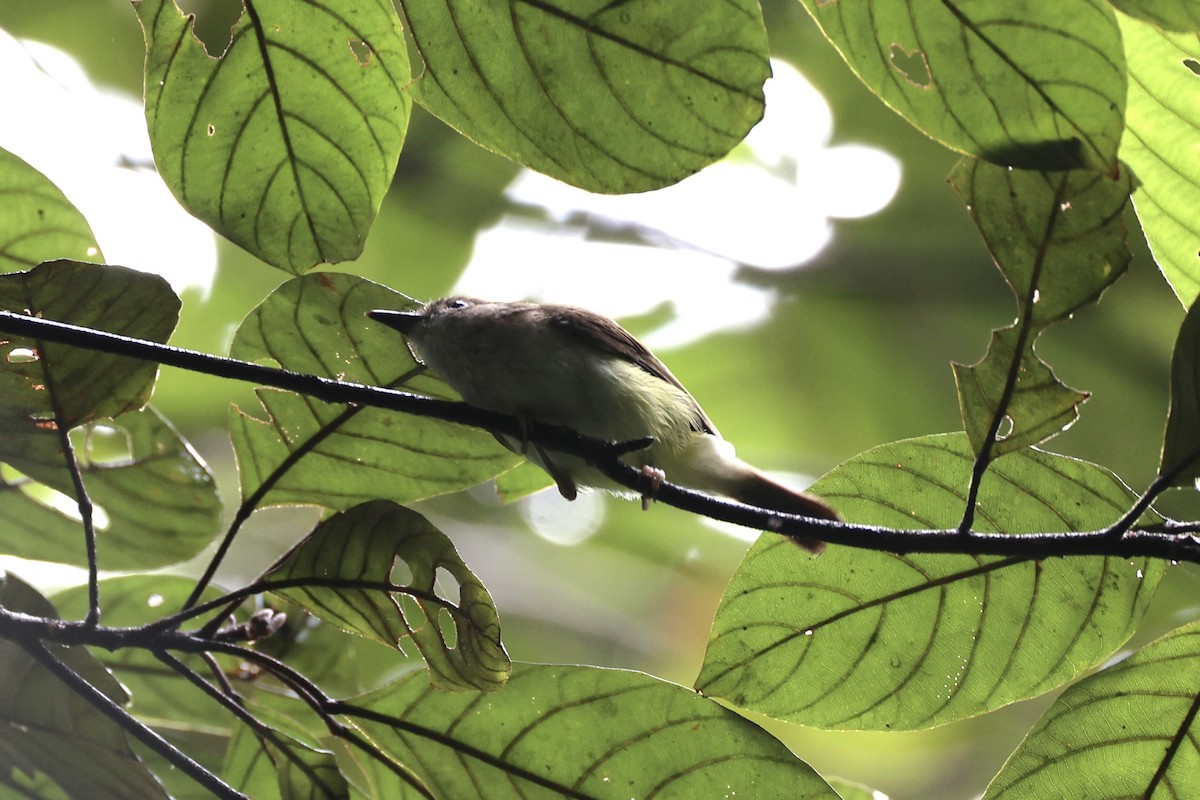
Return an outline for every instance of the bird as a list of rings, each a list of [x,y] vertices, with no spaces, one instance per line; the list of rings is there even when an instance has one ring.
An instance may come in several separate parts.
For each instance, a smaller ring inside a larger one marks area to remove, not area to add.
[[[665,478],[678,485],[774,511],[827,520],[841,520],[836,511],[819,497],[784,486],[740,458],[696,400],[658,357],[614,320],[579,306],[527,302],[500,302],[453,295],[428,302],[416,310],[370,310],[367,316],[403,334],[413,354],[471,405],[524,420],[565,427],[581,434],[617,443],[653,437],[649,447],[622,455],[624,461],[643,470],[657,487]],[[562,497],[573,501],[582,485],[636,497],[580,457],[496,433],[496,438],[509,449],[524,455],[551,475]],[[787,537],[807,551],[820,554],[825,543],[808,538]]]

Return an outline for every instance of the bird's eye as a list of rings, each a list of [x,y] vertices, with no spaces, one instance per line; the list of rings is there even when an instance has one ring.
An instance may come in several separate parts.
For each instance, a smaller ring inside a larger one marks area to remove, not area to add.
[[[468,307],[470,305],[468,301],[462,298],[453,300],[448,304],[449,308],[454,309],[460,309]]]

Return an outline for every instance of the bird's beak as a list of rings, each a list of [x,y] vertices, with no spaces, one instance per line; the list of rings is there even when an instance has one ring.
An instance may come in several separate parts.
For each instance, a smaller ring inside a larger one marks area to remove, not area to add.
[[[388,326],[407,336],[423,318],[422,313],[411,311],[383,310],[372,310],[367,312],[367,316],[373,320]]]

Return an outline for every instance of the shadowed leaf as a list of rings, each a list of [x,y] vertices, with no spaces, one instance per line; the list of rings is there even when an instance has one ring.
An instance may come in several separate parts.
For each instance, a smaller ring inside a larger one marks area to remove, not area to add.
[[[447,537],[418,514],[384,500],[361,505],[326,520],[266,576],[272,582],[309,581],[305,586],[272,590],[324,620],[352,632],[397,647],[411,640],[427,661],[432,684],[443,689],[490,690],[504,684],[511,664],[500,640],[499,618],[489,593],[461,559]]]
[[[51,181],[15,155],[0,148],[0,270],[31,268],[44,261],[61,258],[102,260],[99,247],[86,220]]]
[[[1115,173],[1117,148],[1121,139],[1126,89],[1125,67],[1121,36],[1111,8],[1101,0],[1062,0],[1058,2],[1013,4],[1007,0],[988,0],[912,3],[872,0],[851,3],[803,0],[804,5],[858,76],[882,100],[929,136],[956,150],[1003,165],[1027,169],[1058,170],[1085,167]]]
[[[244,496],[251,496],[289,459],[293,461],[267,495],[265,502],[317,504],[340,510],[378,498],[404,503],[466,488],[487,480],[519,463],[520,458],[504,449],[486,432],[417,416],[371,408],[350,408],[276,390],[258,391],[268,417],[262,421],[239,411],[232,415],[230,425]],[[372,308],[413,308],[414,301],[362,278],[324,272],[286,282],[246,318],[235,337],[230,355],[252,361],[271,359],[283,368],[361,383],[392,387],[436,397],[457,399],[443,382],[424,374],[394,330],[368,320],[365,313]]]
[[[1194,34],[1166,34],[1147,23],[1120,16],[1121,31],[1126,43],[1130,81],[1126,133],[1119,155],[1137,175],[1138,183],[1131,199],[1157,264],[1184,305],[1190,307],[1200,291],[1200,151],[1191,145],[1200,137],[1200,120],[1195,113],[1196,99],[1200,90],[1200,44]]]
[[[1007,169],[965,158],[954,170],[949,179],[967,205],[1003,275],[1017,297],[1019,316],[1014,325],[995,331],[985,359],[974,365],[953,364],[965,429],[976,452],[981,452],[995,440],[994,456],[1045,441],[1073,424],[1087,395],[1065,387],[1034,351],[1036,339],[1047,326],[1066,318],[1086,304],[1093,303],[1126,269],[1130,258],[1121,217],[1129,190],[1128,175],[1116,181],[1094,172],[1036,173]],[[1009,431],[999,430],[1000,420],[1008,420]]]
[[[1039,797],[1184,798],[1200,796],[1200,717],[1196,714],[1200,701],[1200,623],[1191,623],[1138,650],[1127,659],[1072,686],[1045,713],[989,787],[984,800]]]
[[[157,364],[52,343],[40,344],[24,337],[0,336],[3,358],[0,362],[0,462],[8,463],[21,472],[64,493],[73,494],[58,434],[59,428],[73,428],[86,422],[117,416],[143,407],[149,398],[157,371]],[[0,308],[165,343],[177,321],[180,302],[163,278],[120,267],[58,261],[42,264],[30,271],[0,276]]]
[[[200,552],[216,534],[223,513],[213,477],[202,460],[164,419],[150,408],[120,416],[116,421],[86,425],[75,450],[89,496],[104,518],[97,531],[102,569],[149,569],[185,561]],[[26,478],[0,479],[0,550],[11,555],[83,566],[87,564],[78,517],[62,509],[73,509],[74,500]],[[122,439],[116,457],[104,457],[94,452],[91,439]]]
[[[101,800],[142,800],[167,797],[161,786],[130,748],[123,730],[88,701],[70,689],[17,645],[0,639],[0,727],[0,775],[17,769],[29,777],[40,771],[60,786],[70,796]],[[50,652],[83,679],[118,704],[125,705],[129,699],[120,685],[85,649],[46,645]],[[37,592],[10,573],[0,579],[0,606],[8,610],[48,618],[58,618],[52,606]]]
[[[350,797],[349,787],[344,777],[339,773],[332,753],[310,747],[280,732],[275,731],[275,740],[265,742],[259,739],[245,726],[239,726],[235,731],[227,751],[223,774],[232,786],[257,800],[339,800]]]
[[[193,19],[181,13],[173,0],[135,0],[146,41],[146,114],[157,169],[180,202],[199,218],[264,261],[297,274],[317,263],[348,260],[358,256],[393,175],[407,126],[410,103],[403,89],[411,75],[398,18],[388,0],[255,0],[234,25],[230,45],[218,58],[210,57],[192,33]]]
[[[1189,310],[1181,326],[1172,357],[1170,407],[1158,473],[1162,475],[1172,474],[1172,485],[1185,487],[1193,485],[1200,476],[1200,303],[1195,303]]]
[[[517,665],[507,686],[491,694],[471,695],[433,691],[415,674],[358,701],[373,713],[401,718],[398,726],[383,719],[353,718],[356,724],[393,759],[411,768],[435,796],[465,800],[595,799],[748,797],[836,800],[837,794],[812,770],[766,732],[732,712],[688,690],[639,673],[588,667]],[[377,763],[349,749],[338,753],[345,772],[360,790],[377,797],[412,798],[423,797]]]
[[[1036,560],[1013,557],[914,554],[899,555],[833,546],[819,559],[804,558],[786,541],[764,535],[750,551],[721,599],[697,688],[751,710],[814,727],[871,730],[924,728],[979,714],[1050,690],[1102,663],[1132,634],[1166,566],[1156,560],[1083,557]],[[948,528],[958,523],[974,459],[962,434],[927,437],[882,446],[847,461],[817,482],[812,490],[834,503],[848,521],[906,528]],[[1113,522],[1130,506],[1134,496],[1114,475],[1092,464],[1028,449],[994,463],[983,480],[979,502],[979,529],[1014,534],[1051,530],[1095,530]]]
[[[415,100],[474,141],[531,168],[589,190],[614,193],[642,191],[672,184],[726,155],[760,119],[763,111],[762,85],[769,75],[766,35],[758,2],[738,0],[696,4],[687,0],[618,2],[518,0],[508,5],[449,0],[420,0],[403,4],[411,32],[425,64],[412,89]]]

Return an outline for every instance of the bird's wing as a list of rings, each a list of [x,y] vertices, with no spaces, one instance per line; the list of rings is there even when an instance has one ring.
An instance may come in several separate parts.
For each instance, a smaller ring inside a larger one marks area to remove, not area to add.
[[[692,396],[662,361],[626,330],[607,318],[585,309],[550,306],[530,306],[530,313],[544,314],[556,327],[599,351],[630,361],[648,373],[679,388],[689,400],[700,432],[719,435],[715,426]]]

